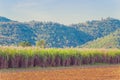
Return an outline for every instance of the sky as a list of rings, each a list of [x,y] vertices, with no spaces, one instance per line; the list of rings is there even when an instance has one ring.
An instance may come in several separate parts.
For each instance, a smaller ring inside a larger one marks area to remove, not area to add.
[[[110,17],[120,19],[120,0],[0,0],[0,16],[3,16],[9,18],[13,20],[21,21],[22,22],[27,21],[27,22],[32,20],[39,21],[49,21],[58,22],[64,24],[69,24],[83,22],[90,20],[98,20],[102,18],[105,18]]]

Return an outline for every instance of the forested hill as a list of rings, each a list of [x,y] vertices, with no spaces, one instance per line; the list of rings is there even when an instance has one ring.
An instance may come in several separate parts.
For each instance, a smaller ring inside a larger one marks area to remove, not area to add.
[[[110,34],[110,33],[116,31],[119,27],[120,29],[120,20],[112,18],[105,18],[107,19],[96,20],[88,21],[84,23],[75,24],[71,25],[73,27],[80,30],[81,31],[82,31],[89,34],[95,38],[95,39],[98,38],[103,37]]]
[[[108,18],[99,20],[96,20],[88,21],[84,23],[74,24],[69,26],[58,23],[52,22],[42,22],[36,21],[24,22],[20,22],[9,19],[4,17],[0,17],[0,45],[16,45],[21,42],[26,41],[30,42],[33,45],[35,45],[36,41],[43,40],[45,40],[47,45],[45,46],[50,47],[55,47],[59,48],[68,47],[75,47],[83,45],[90,42],[94,41],[99,38],[105,38],[106,42],[107,41],[109,40],[104,37],[108,37],[106,36],[110,35],[119,29],[120,29],[120,20],[112,18]],[[102,41],[101,45],[103,43]],[[109,44],[108,47],[110,47]],[[115,36],[117,36],[116,34]],[[114,37],[113,35],[112,37]],[[119,44],[118,42],[117,44]]]
[[[2,36],[0,39],[0,43],[1,45],[5,45],[18,44],[19,42],[26,41],[30,42],[32,44],[36,43],[34,42],[35,40],[36,35],[32,29],[32,28],[22,23],[16,22],[3,22],[5,23],[0,23],[0,36]]]
[[[89,48],[120,48],[120,29],[117,30],[109,35],[102,38],[100,38],[96,40],[89,42],[82,46],[82,47]]]
[[[94,38],[89,35],[85,33],[74,28],[72,28],[68,26],[66,26],[62,24],[50,22],[34,22],[34,21],[26,24],[30,27],[31,27],[34,32],[37,36],[37,40],[45,39],[44,40],[48,43],[46,44],[50,47],[74,47],[78,45],[81,45],[93,39]]]
[[[61,24],[57,23],[49,22],[40,22],[34,21],[23,23],[18,22],[10,21],[9,22],[3,19],[8,19],[6,18],[2,18],[0,24],[0,36],[3,36],[0,39],[0,44],[3,45],[16,45],[20,42],[24,41],[28,41],[32,44],[34,45],[36,41],[43,40],[43,39],[45,40],[48,47],[75,47],[79,45],[81,45],[91,40],[93,40],[93,36],[92,38],[90,35],[83,32],[74,28]]]

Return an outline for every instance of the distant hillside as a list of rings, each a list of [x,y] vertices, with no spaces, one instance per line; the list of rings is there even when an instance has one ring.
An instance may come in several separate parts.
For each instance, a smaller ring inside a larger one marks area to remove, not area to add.
[[[89,35],[83,32],[67,26],[57,23],[49,22],[36,22],[32,21],[34,22],[30,22],[26,24],[31,27],[37,36],[37,40],[41,40],[42,39],[46,40],[47,43],[49,47],[76,47],[77,45],[81,45],[93,39],[94,38]]]
[[[0,37],[0,43],[1,45],[5,45],[18,44],[18,43],[23,41],[27,41],[33,44],[35,44],[35,41],[34,43],[36,35],[35,34],[32,29],[31,27],[30,29],[30,27],[23,24],[24,23],[12,22],[8,22],[4,23],[0,23],[0,35],[5,37]]]
[[[0,16],[0,22],[10,22],[13,21],[5,17]]]
[[[82,23],[70,25],[73,27],[77,29],[79,29],[79,30],[91,35],[92,36],[96,39],[97,38],[103,37],[111,33],[112,32],[113,32],[120,28],[120,20],[112,18],[107,18],[105,19],[97,20],[89,21],[85,22],[87,23]]]
[[[0,25],[0,35],[5,37],[1,37],[0,40],[0,45],[16,45],[20,42],[25,41],[27,41],[34,45],[35,45],[35,42],[39,40],[43,40],[43,38],[46,42],[48,47],[60,47],[58,48],[67,47],[75,47],[79,45],[81,45],[89,41],[94,40],[92,39],[94,38],[89,35],[81,31],[77,30],[74,28],[57,23],[49,22],[40,22],[32,21],[30,22],[25,23],[15,22],[1,22]]]
[[[89,48],[120,48],[120,29],[117,30],[113,33],[112,33],[109,35],[102,38],[100,38],[96,40],[89,42],[82,46],[82,47]]]
[[[47,47],[55,47],[59,48],[68,47],[75,47],[83,45],[87,43],[92,41],[98,38],[103,39],[105,38],[105,40],[102,41],[98,39],[96,42],[101,44],[95,46],[98,47],[102,47],[103,44],[107,44],[105,46],[110,47],[114,47],[110,45],[115,45],[115,47],[119,45],[119,39],[116,40],[116,36],[112,36],[112,33],[119,29],[120,29],[120,20],[112,18],[110,18],[99,20],[88,21],[85,23],[74,24],[69,26],[64,25],[59,23],[51,22],[40,22],[36,21],[24,22],[24,23],[22,22],[14,21],[10,19],[8,19],[4,17],[0,17],[0,45],[16,45],[20,42],[26,41],[30,42],[33,45],[35,45],[36,41],[43,40],[45,40],[47,45]],[[108,38],[107,35],[109,35],[110,39]],[[119,32],[119,31],[115,33],[113,34],[115,34]],[[110,41],[111,40],[114,41],[112,42]],[[110,42],[112,43],[110,44],[107,43],[111,43]],[[106,40],[106,36],[107,38]]]

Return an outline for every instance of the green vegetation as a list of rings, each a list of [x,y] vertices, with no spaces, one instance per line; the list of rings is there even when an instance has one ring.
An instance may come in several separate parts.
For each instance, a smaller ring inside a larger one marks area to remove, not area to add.
[[[117,30],[113,33],[112,33],[109,35],[102,38],[100,38],[96,40],[89,42],[82,46],[82,47],[89,48],[120,48],[120,29]]]
[[[119,64],[120,62],[120,50],[116,49],[77,49],[71,48],[67,49],[54,49],[56,48],[48,49],[43,49],[36,47],[0,47],[0,68],[13,68],[30,67],[35,67],[37,66],[42,67],[59,66],[67,66],[76,65],[93,64],[99,63],[112,64]]]
[[[35,41],[43,40],[41,39],[45,40],[48,47],[55,47],[59,48],[68,47],[77,47],[75,46],[83,44],[87,42],[88,42],[88,41],[93,39],[94,38],[90,36],[90,35],[78,30],[76,30],[76,29],[62,24],[50,22],[37,22],[31,21],[33,22],[27,23],[28,26],[32,28],[32,29],[35,33],[36,34],[36,38],[37,40]]]
[[[88,22],[76,24],[70,25],[69,26],[57,23],[51,22],[39,22],[35,21],[25,22],[24,23],[16,21],[11,20],[4,17],[0,17],[0,45],[5,46],[12,45],[16,45],[20,43],[21,42],[26,41],[30,42],[31,45],[34,46],[36,45],[36,40],[38,45],[39,45],[39,40],[45,40],[46,46],[44,47],[51,48],[60,48],[75,47],[88,44],[88,42],[91,43],[91,41],[96,41],[96,38],[98,44],[93,46],[100,48],[105,46],[105,48],[119,48],[119,44],[120,40],[118,39],[115,40],[115,36],[117,39],[118,35],[110,36],[111,38],[105,38],[113,33],[117,30],[120,29],[120,20],[112,18],[108,18],[99,20],[86,21]],[[101,41],[101,38],[104,38],[106,39],[104,39]],[[112,42],[110,45],[108,44],[111,42]],[[118,33],[120,33],[119,31]],[[99,39],[100,37],[100,41]],[[100,42],[98,42],[99,40]],[[92,49],[92,46],[91,47]]]
[[[24,23],[14,22],[3,22],[1,23],[0,24],[0,45],[16,45],[21,42],[26,41],[30,42],[31,44],[35,44],[35,41],[34,43],[36,35],[34,33],[31,29],[31,28],[26,25],[22,24]]]
[[[22,42],[21,42],[17,45],[20,46],[24,47],[31,46],[31,43],[26,41]]]
[[[111,33],[117,30],[118,29],[120,29],[120,20],[112,18],[111,18],[107,17],[109,18],[98,20],[96,20],[88,21],[84,23],[75,24],[71,25],[73,27],[88,34],[94,37],[95,39],[103,37],[110,34]]]
[[[94,39],[89,35],[81,31],[79,31],[74,28],[57,23],[49,22],[36,22],[32,21],[32,22],[25,23],[15,22],[0,22],[0,36],[4,36],[2,37],[0,37],[0,45],[16,45],[20,42],[27,41],[31,43],[33,45],[35,45],[36,41],[43,40],[41,39],[45,40],[48,47],[60,47],[58,48],[67,47],[75,47],[75,46],[83,44],[90,40]]]
[[[41,40],[36,42],[36,46],[41,48],[45,48],[46,44],[45,40]]]

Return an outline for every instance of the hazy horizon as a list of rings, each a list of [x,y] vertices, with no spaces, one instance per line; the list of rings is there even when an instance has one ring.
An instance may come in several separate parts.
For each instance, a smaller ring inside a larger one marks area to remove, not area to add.
[[[101,18],[105,18],[110,17],[120,19],[120,9],[119,11],[120,5],[120,0],[13,0],[12,2],[9,0],[0,0],[0,16],[3,16],[9,18],[13,20],[16,20],[21,22],[34,20],[39,21],[49,21],[58,22],[64,24],[68,24],[84,22],[90,20],[100,20]]]

